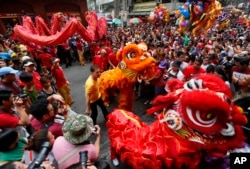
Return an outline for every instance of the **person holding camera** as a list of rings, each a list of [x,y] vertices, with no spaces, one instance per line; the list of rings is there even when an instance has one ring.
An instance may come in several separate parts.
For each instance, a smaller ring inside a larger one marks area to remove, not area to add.
[[[80,158],[80,162],[79,162],[68,167],[67,169],[111,169],[110,164],[104,159],[99,159],[93,164],[87,164],[87,166],[86,166],[82,164],[81,160]]]
[[[29,167],[25,164],[19,161],[8,161],[0,165],[0,169],[25,169]],[[41,167],[37,169],[54,169],[53,165],[52,167],[51,165],[48,161],[44,161],[41,165]]]
[[[25,164],[29,165],[30,164],[35,161],[38,160],[40,154],[44,148],[47,148],[47,151],[45,151],[44,158],[48,159],[49,162],[55,167],[57,167],[57,163],[51,151],[52,147],[54,143],[55,138],[53,134],[47,129],[41,129],[33,134],[28,140],[28,142],[26,146],[23,148],[26,150],[24,154],[24,158]],[[44,142],[45,143],[48,142],[49,144],[44,146]],[[39,160],[42,161],[43,161],[43,159]]]
[[[79,162],[79,152],[83,151],[87,151],[88,153],[87,157],[84,159],[88,158],[91,164],[92,164],[98,159],[100,151],[100,127],[97,125],[93,126],[93,120],[88,116],[80,114],[70,116],[64,123],[63,126],[63,136],[58,137],[55,141],[53,146],[52,151],[56,160],[58,164],[58,168],[61,169],[65,169],[70,166]],[[92,143],[88,140],[91,135],[95,135],[96,136],[95,143]]]
[[[14,95],[12,91],[7,89],[1,89],[0,92],[0,128],[14,128],[18,131],[21,136],[25,137],[29,136],[28,135],[26,128],[23,126],[28,126],[30,123],[29,117],[25,110],[24,106],[23,105],[23,100],[19,97],[14,97]]]
[[[52,104],[56,102],[59,104],[60,103],[64,104],[64,100],[61,95],[60,95],[55,94],[48,97],[44,96],[42,96],[39,98],[31,105],[29,110],[30,112],[33,116],[31,119],[31,124],[34,130],[36,131],[47,128],[56,138],[63,135],[62,130],[62,125],[64,121],[64,119],[60,120],[56,119],[57,111],[55,111],[56,107]]]

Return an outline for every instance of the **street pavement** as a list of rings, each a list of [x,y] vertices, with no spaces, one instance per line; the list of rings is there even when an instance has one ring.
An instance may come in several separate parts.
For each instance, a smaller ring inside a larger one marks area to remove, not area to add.
[[[73,109],[76,113],[83,114],[85,113],[85,95],[83,86],[90,73],[90,67],[91,63],[87,63],[87,65],[85,66],[81,66],[77,63],[73,63],[73,65],[67,68],[63,67],[65,75],[70,83],[71,92],[72,98],[73,96],[74,103],[72,106],[72,111]],[[101,155],[100,153],[101,158],[105,158],[106,159],[110,162],[111,166],[112,169],[128,169],[131,167],[129,167],[124,164],[120,163],[119,167],[113,167],[109,157],[109,139],[107,135],[107,128],[105,124],[104,118],[100,109],[98,109],[99,114],[98,116],[97,123],[101,128]],[[134,113],[139,116],[142,120],[143,121],[147,123],[151,123],[154,119],[154,117],[146,114],[145,111],[150,105],[144,103],[146,100],[146,98],[136,98],[135,100],[134,109]],[[117,100],[116,97],[109,107],[107,107],[108,111],[111,112],[117,105]]]

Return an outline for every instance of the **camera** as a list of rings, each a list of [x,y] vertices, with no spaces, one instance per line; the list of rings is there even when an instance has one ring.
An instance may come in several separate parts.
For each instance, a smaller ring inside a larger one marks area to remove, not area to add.
[[[44,160],[45,160],[47,156],[50,151],[50,147],[51,148],[50,142],[47,141],[45,142],[41,145],[42,148],[36,158],[29,164],[28,169],[39,169],[41,168],[40,164],[41,165]]]
[[[168,74],[164,74],[163,76],[163,80],[165,80],[165,81],[169,79],[169,75]]]
[[[97,130],[97,127],[94,127],[90,129],[93,130],[91,131],[97,132],[98,128]]]
[[[79,153],[80,159],[79,160],[82,165],[86,167],[84,168],[87,168],[88,154],[88,151],[80,151]]]
[[[27,98],[28,94],[24,93],[16,95],[15,94],[15,98],[21,98],[22,99]]]

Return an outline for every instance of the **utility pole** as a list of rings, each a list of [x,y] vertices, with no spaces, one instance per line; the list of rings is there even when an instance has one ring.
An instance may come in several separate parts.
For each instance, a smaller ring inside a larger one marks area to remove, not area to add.
[[[127,24],[127,16],[128,12],[127,8],[128,10],[127,5],[127,0],[123,0],[122,3],[122,11],[120,11],[121,18],[123,25],[122,23],[122,28],[125,21]]]
[[[114,18],[118,18],[119,14],[119,2],[121,1],[117,0],[114,0]]]

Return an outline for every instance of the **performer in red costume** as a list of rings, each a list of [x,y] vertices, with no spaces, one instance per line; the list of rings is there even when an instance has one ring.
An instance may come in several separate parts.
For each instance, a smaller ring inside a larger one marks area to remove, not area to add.
[[[151,124],[147,124],[141,121],[134,113],[120,109],[115,110],[109,114],[107,122],[108,131],[108,135],[110,139],[111,151],[111,159],[116,162],[118,158],[123,162],[135,169],[160,169],[164,167],[171,169],[175,168],[180,169],[184,167],[191,169],[197,169],[202,158],[207,157],[224,157],[228,151],[237,148],[243,147],[245,139],[241,126],[247,123],[246,115],[243,115],[240,108],[231,102],[232,96],[230,89],[227,86],[220,78],[214,75],[200,75],[185,83],[177,79],[172,79],[168,81],[167,86],[170,92],[169,94],[162,96],[158,96],[153,102],[153,107],[147,111],[150,114],[156,111],[162,111],[157,117],[156,121]]]

